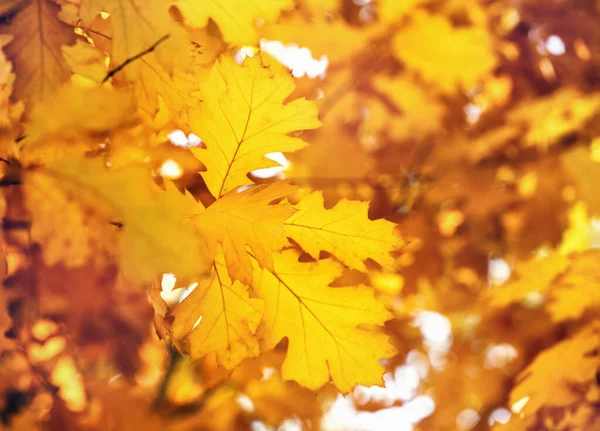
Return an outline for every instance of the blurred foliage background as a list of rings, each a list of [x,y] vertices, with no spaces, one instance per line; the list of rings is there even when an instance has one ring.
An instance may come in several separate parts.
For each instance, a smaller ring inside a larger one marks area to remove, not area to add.
[[[247,360],[229,374],[210,356],[193,364],[157,336],[152,322],[153,310],[144,286],[130,285],[115,269],[99,271],[92,261],[76,268],[42,259],[43,245],[30,238],[29,211],[17,187],[5,186],[4,243],[7,265],[0,305],[0,349],[0,425],[5,429],[190,430],[352,430],[567,431],[600,429],[600,253],[599,165],[600,161],[600,3],[595,0],[298,0],[275,15],[257,21],[255,44],[224,36],[223,23],[210,21],[197,32],[196,66],[210,65],[219,54],[240,60],[261,50],[291,70],[298,87],[292,96],[317,101],[322,128],[301,135],[311,145],[293,154],[276,155],[285,166],[252,174],[259,184],[283,176],[308,189],[323,189],[328,208],[343,198],[371,201],[369,216],[394,221],[408,243],[397,256],[398,271],[346,272],[344,282],[370,284],[395,317],[385,327],[399,353],[386,363],[385,386],[361,387],[344,396],[329,384],[315,392],[280,378],[279,371],[286,349],[285,341],[271,353]],[[146,157],[158,176],[171,179],[203,200],[208,196],[197,161],[185,147],[192,129],[165,122],[139,97],[138,103],[159,131],[155,145],[131,144],[133,137],[111,154],[113,164]],[[71,16],[79,1],[58,1],[62,20],[103,48],[97,33],[110,14],[87,28]],[[117,76],[114,86],[140,86]],[[162,291],[173,290],[174,282],[162,278]],[[175,4],[169,12],[176,18],[186,11]],[[107,68],[92,76],[76,78],[100,81]],[[17,48],[10,43],[5,48],[9,61]],[[100,237],[107,226],[94,226]],[[12,143],[18,134],[5,136]]]

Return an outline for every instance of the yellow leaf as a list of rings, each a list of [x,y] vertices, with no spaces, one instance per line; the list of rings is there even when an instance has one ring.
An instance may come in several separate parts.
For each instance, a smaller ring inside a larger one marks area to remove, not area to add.
[[[421,3],[425,3],[425,0],[406,0],[402,1],[392,0],[379,0],[377,4],[377,9],[378,15],[383,22],[387,23],[391,23],[396,21],[403,17]]]
[[[558,139],[572,132],[580,131],[600,108],[600,101],[597,94],[585,95],[576,89],[566,87],[546,97],[531,101],[522,103],[507,115],[508,122],[514,124],[521,124],[528,129],[520,146],[527,147],[539,145],[543,146],[556,143]]]
[[[72,45],[75,41],[75,35],[72,28],[59,20],[58,15],[59,7],[50,0],[8,0],[15,14],[6,24],[0,25],[0,32],[12,34],[14,38],[5,48],[6,55],[13,63],[17,76],[14,89],[15,97],[19,99],[23,99],[28,106],[45,99],[64,82],[68,80],[71,74],[70,69],[61,54],[62,45]]]
[[[101,160],[80,158],[61,159],[48,165],[44,169],[25,172],[25,184],[46,184],[50,187],[64,188],[71,199],[97,211],[98,216],[103,217],[105,224],[113,222],[119,224],[120,247],[119,254],[123,274],[132,281],[151,282],[160,274],[170,271],[183,279],[204,274],[212,261],[212,256],[208,256],[201,237],[194,233],[193,227],[186,224],[185,219],[198,204],[192,196],[180,193],[172,183],[166,182],[164,191],[154,184],[146,167],[133,166],[114,172],[107,171]],[[41,198],[37,202],[43,204],[30,209],[43,221],[52,222],[51,226],[45,228],[46,232],[59,231],[64,228],[60,217],[55,216],[65,209],[53,207],[49,201],[46,206]],[[94,244],[87,243],[87,235],[79,233],[74,241],[81,241],[91,250],[95,249]],[[59,247],[54,250],[59,256],[45,256],[49,262],[63,259],[63,250]],[[45,211],[52,213],[46,217],[39,216]]]
[[[72,46],[62,46],[62,53],[65,60],[73,72],[91,80],[94,82],[99,83],[103,80],[107,73],[107,55],[100,49],[82,40],[77,40],[76,44]]]
[[[79,192],[75,184],[69,185],[61,181],[38,172],[26,173],[24,184],[25,202],[27,208],[34,212],[36,218],[32,221],[31,234],[33,240],[42,245],[42,253],[44,261],[49,267],[61,263],[68,268],[81,267],[90,262],[97,268],[106,268],[114,259],[118,242],[118,237],[114,227],[107,222],[111,219],[110,211],[105,211],[93,202],[82,202],[78,197]],[[60,213],[60,217],[55,216]]]
[[[534,415],[541,408],[545,406],[566,406],[579,401],[582,394],[571,388],[578,384],[589,382],[594,383],[599,361],[598,347],[600,338],[600,328],[597,322],[587,326],[574,336],[553,346],[539,354],[535,359],[518,377],[517,384],[510,394],[510,405],[527,419]]]
[[[313,14],[318,15],[326,13],[331,13],[336,11],[339,9],[341,1],[339,0],[300,0],[303,8],[307,10]]]
[[[46,139],[60,135],[73,137],[80,139],[82,133],[94,133],[107,132],[132,122],[136,118],[130,93],[119,92],[103,87],[84,87],[64,86],[58,90],[48,99],[43,103],[36,106],[31,115],[31,120],[27,130],[27,139],[28,143],[39,141],[42,137]]]
[[[438,87],[444,92],[451,93],[458,90],[467,91],[476,85],[480,79],[493,70],[497,61],[492,44],[492,40],[485,28],[476,26],[454,28],[449,20],[442,16],[434,15],[419,10],[412,13],[412,19],[409,25],[398,32],[393,38],[393,51],[396,57],[410,68],[420,73],[425,79]]]
[[[529,293],[540,293],[547,292],[550,288],[553,280],[567,269],[569,262],[568,258],[558,253],[554,252],[544,257],[535,257],[524,263],[518,268],[517,272],[519,275],[517,279],[506,284],[507,285],[493,287],[489,292],[490,304],[495,307],[504,307],[522,301]]]
[[[280,19],[277,23],[267,24],[261,28],[261,36],[266,39],[279,41],[285,44],[293,44],[310,49],[312,56],[319,61],[321,56],[326,55],[329,64],[351,60],[352,56],[358,53],[365,48],[371,39],[381,29],[373,27],[362,28],[358,29],[350,25],[342,19],[331,19],[324,15],[317,15],[308,19],[299,15],[289,15]],[[325,6],[322,0],[317,1],[321,7]]]
[[[318,188],[336,184],[336,181],[340,181],[365,178],[376,164],[375,158],[365,150],[353,133],[348,132],[345,128],[330,123],[320,129],[318,134],[311,136],[310,145],[295,153],[289,157],[292,162],[290,176],[298,180],[305,179],[312,186]],[[344,163],[334,163],[339,154],[344,154]]]
[[[274,348],[283,338],[288,338],[289,344],[286,358],[282,366],[282,377],[287,380],[293,380],[310,389],[317,389],[330,380],[343,392],[348,392],[357,384],[371,385],[381,383],[383,371],[379,361],[392,355],[393,350],[385,334],[373,332],[369,326],[381,326],[390,316],[383,306],[375,300],[373,290],[365,287],[347,288],[329,288],[329,284],[341,274],[342,266],[331,260],[323,260],[311,263],[300,263],[296,252],[290,250],[275,256],[275,273],[263,269],[254,290],[264,301],[264,316],[258,333],[265,349]]]
[[[587,205],[583,202],[577,202],[569,211],[568,215],[569,219],[569,226],[563,233],[563,237],[559,248],[560,254],[567,255],[576,252],[582,252],[590,248],[590,221],[587,210]]]
[[[239,66],[232,58],[224,57],[213,66],[201,89],[202,104],[199,109],[191,113],[190,122],[191,129],[205,142],[207,149],[193,149],[194,153],[206,167],[206,171],[202,175],[211,193],[218,198],[237,187],[252,183],[246,176],[251,170],[279,166],[276,162],[265,158],[266,154],[277,151],[286,152],[294,151],[305,146],[305,141],[287,134],[297,131],[316,128],[321,124],[317,118],[317,108],[314,102],[307,101],[303,98],[284,104],[285,100],[295,88],[293,80],[287,73],[274,73],[262,64],[260,56],[246,59],[243,66]]]
[[[258,185],[239,193],[233,191],[218,200],[206,210],[194,216],[193,221],[205,240],[212,254],[215,250],[218,242],[223,247],[224,257],[230,277],[234,280],[240,280],[249,286],[252,282],[252,264],[246,252],[247,245],[262,268],[273,269],[272,254],[282,249],[287,243],[283,223],[295,211],[289,203],[271,203],[282,199],[294,192],[296,188],[285,182],[281,181],[268,185]]]
[[[200,281],[198,285],[184,301],[176,306],[172,313],[174,320],[171,327],[174,339],[188,351],[194,359],[199,359],[210,353],[216,353],[219,363],[230,369],[234,367],[247,357],[259,356],[259,346],[255,333],[262,316],[263,300],[249,297],[248,288],[238,281],[232,281],[228,276],[223,254],[218,251],[210,276]]]
[[[295,241],[314,258],[318,258],[321,251],[326,251],[334,255],[351,268],[365,271],[364,261],[370,258],[386,268],[394,268],[395,260],[389,253],[401,247],[406,243],[399,237],[394,234],[395,224],[385,220],[369,220],[368,215],[368,202],[341,200],[336,206],[329,210],[324,208],[323,194],[319,192],[314,192],[301,200],[296,206],[297,212],[284,222],[286,234]]]
[[[257,43],[258,35],[255,25],[258,19],[269,22],[275,20],[281,11],[294,8],[294,0],[229,0],[225,2],[217,0],[206,0],[201,3],[195,0],[178,0],[174,3],[181,11],[187,24],[193,27],[206,27],[210,18],[218,25],[225,41],[239,45],[251,45]]]
[[[569,319],[575,319],[581,317],[585,311],[600,308],[600,275],[598,272],[598,263],[600,260],[600,254],[594,250],[589,252],[573,256],[568,270],[553,287],[550,293],[551,301],[547,308],[554,321],[560,322]]]
[[[380,75],[373,78],[374,87],[383,95],[387,96],[401,113],[391,121],[389,125],[392,129],[389,133],[396,139],[403,139],[427,136],[440,131],[446,109],[434,96],[424,90],[413,80],[406,76],[401,76],[394,78]]]
[[[113,68],[118,66],[127,60],[147,50],[165,36],[170,36],[157,46],[147,57],[157,59],[168,71],[172,70],[174,65],[187,63],[189,57],[188,46],[188,38],[185,30],[172,19],[168,11],[172,3],[168,0],[82,0],[80,13],[82,21],[85,25],[91,24],[98,14],[103,11],[109,13],[112,26],[112,41],[111,64]],[[139,76],[139,70],[144,65],[144,61],[135,61],[126,66],[123,71],[128,81],[135,81]]]

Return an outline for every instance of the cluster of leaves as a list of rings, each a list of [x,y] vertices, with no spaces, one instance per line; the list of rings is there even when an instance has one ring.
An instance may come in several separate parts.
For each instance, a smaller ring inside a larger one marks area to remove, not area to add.
[[[8,0],[0,3],[0,143],[3,229],[0,304],[0,426],[12,429],[254,429],[294,425],[309,429],[396,429],[398,418],[381,424],[378,414],[392,415],[421,393],[437,406],[410,423],[421,430],[585,430],[599,428],[600,296],[596,187],[600,148],[599,33],[600,6],[592,2],[484,1],[427,0],[356,2],[346,0]],[[394,395],[392,379],[403,366],[420,375],[409,396]],[[339,401],[350,403],[356,416],[367,415],[369,425],[334,416]],[[284,173],[263,174],[279,166],[270,154],[284,152],[292,164]],[[308,47],[313,57],[300,65],[289,53]],[[431,333],[431,316],[451,327],[451,332]],[[325,60],[328,69],[316,74],[302,68]]]

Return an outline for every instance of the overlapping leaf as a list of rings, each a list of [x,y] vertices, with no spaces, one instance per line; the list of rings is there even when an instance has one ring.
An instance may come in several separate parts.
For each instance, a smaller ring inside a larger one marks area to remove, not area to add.
[[[206,240],[210,251],[214,254],[218,242],[223,248],[224,257],[229,275],[234,280],[240,280],[249,286],[252,281],[252,265],[245,248],[249,247],[253,255],[262,267],[273,270],[272,254],[282,249],[287,243],[283,226],[283,222],[295,211],[290,204],[277,202],[296,190],[286,182],[278,182],[274,184],[255,186],[241,192],[231,192],[217,201],[207,209],[201,212],[193,218],[193,222]]]
[[[67,81],[71,73],[69,68],[60,51],[63,45],[72,45],[75,41],[74,29],[58,19],[59,6],[48,0],[9,0],[4,8],[14,14],[11,19],[0,26],[0,32],[13,35],[13,39],[5,48],[6,55],[13,63],[17,76],[14,89],[15,95],[18,99],[23,100],[30,106],[39,101],[46,99],[62,84]]]
[[[194,0],[175,0],[174,4],[181,10],[187,24],[193,27],[205,27],[210,19],[216,22],[225,40],[230,43],[240,45],[257,43],[258,35],[255,24],[258,19],[269,21],[275,20],[281,11],[293,8],[295,3],[291,0],[230,0],[224,3],[217,0],[208,0],[201,3]]]
[[[176,306],[172,314],[174,320],[172,326],[173,337],[195,358],[203,358],[207,353],[215,352],[220,363],[230,369],[239,364],[243,358],[259,355],[259,346],[255,333],[262,315],[263,307],[263,300],[249,297],[248,287],[237,281],[232,281],[227,272],[223,255],[219,250],[209,277],[200,281],[198,285],[184,301]]]
[[[233,59],[224,57],[215,64],[203,84],[200,93],[202,103],[199,109],[191,115],[191,128],[206,144],[207,149],[195,149],[194,153],[206,167],[206,171],[202,175],[211,193],[218,198],[237,187],[252,183],[246,176],[250,171],[279,165],[275,162],[265,158],[266,154],[277,151],[286,152],[294,151],[306,145],[300,138],[288,136],[291,132],[315,128],[320,125],[315,104],[304,99],[296,99],[284,105],[285,100],[291,93],[295,86],[292,78],[286,73],[273,72],[262,64],[260,56],[244,60],[244,66],[237,65]]]
[[[264,314],[259,333],[264,349],[274,348],[284,337],[289,339],[287,355],[282,367],[282,378],[298,381],[302,385],[312,389],[317,389],[330,380],[342,391],[349,391],[358,383],[368,385],[380,383],[383,371],[379,361],[392,355],[393,351],[386,335],[375,332],[390,316],[383,306],[375,300],[373,290],[365,287],[345,288],[331,288],[327,286],[341,273],[342,267],[330,259],[309,263],[299,263],[297,252],[287,251],[275,256],[275,272],[262,270],[254,290],[264,301]]]
[[[166,182],[164,191],[154,184],[147,169],[143,167],[134,166],[110,173],[99,159],[64,158],[48,165],[43,169],[27,172],[25,182],[35,188],[35,184],[44,184],[64,190],[69,200],[73,202],[71,211],[75,211],[79,202],[92,209],[107,225],[112,222],[121,225],[119,255],[122,271],[127,278],[142,282],[152,282],[160,273],[173,272],[183,278],[199,275],[206,271],[212,261],[212,257],[208,256],[201,237],[194,233],[192,226],[185,223],[185,218],[192,213],[197,203],[189,194],[183,194],[171,183]],[[36,229],[46,232],[42,239],[50,242],[55,234],[65,228],[55,214],[65,209],[43,204],[42,200],[37,200],[38,206],[31,207],[42,225]],[[95,245],[85,228],[72,238],[92,254],[95,249]],[[64,259],[63,253],[70,248],[57,248],[46,250],[46,257],[49,262]],[[79,214],[80,219],[84,220],[87,214]],[[102,237],[95,240],[102,241]]]
[[[517,411],[528,422],[535,421],[535,413],[543,407],[559,407],[581,402],[586,390],[582,387],[594,385],[599,361],[598,349],[600,337],[598,322],[590,324],[572,337],[553,346],[539,354],[531,364],[519,375],[517,384],[510,395],[510,404],[517,407]]]
[[[336,206],[329,210],[324,207],[323,196],[321,192],[315,192],[302,199],[296,206],[297,212],[285,221],[285,233],[313,257],[318,258],[321,251],[326,251],[337,257],[345,264],[354,269],[365,270],[365,261],[370,258],[385,267],[393,267],[395,263],[390,253],[403,245],[404,241],[394,234],[395,225],[389,221],[381,220],[371,221],[368,217],[368,202],[342,200]]]
[[[80,12],[82,21],[85,25],[89,25],[100,12],[109,12],[112,26],[112,47],[111,60],[115,68],[127,60],[147,50],[163,38],[169,36],[166,40],[158,45],[153,52],[158,60],[170,72],[175,64],[185,64],[188,57],[187,34],[170,16],[168,12],[171,2],[167,0],[154,0],[150,1],[132,0],[82,0]],[[124,69],[125,77],[131,81],[135,81],[144,62],[137,61],[132,63]]]

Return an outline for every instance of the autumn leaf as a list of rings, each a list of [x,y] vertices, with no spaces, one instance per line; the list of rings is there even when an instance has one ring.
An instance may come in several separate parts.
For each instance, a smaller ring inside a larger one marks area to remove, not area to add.
[[[233,59],[224,57],[213,66],[200,91],[202,102],[199,109],[191,113],[190,118],[191,129],[206,143],[206,149],[193,149],[194,153],[206,167],[206,171],[202,175],[211,193],[217,198],[240,186],[252,184],[247,175],[250,171],[279,165],[275,161],[265,158],[266,154],[277,151],[292,152],[306,145],[301,139],[287,135],[298,130],[314,129],[320,125],[315,104],[303,99],[296,99],[284,105],[284,101],[294,89],[294,82],[288,74],[273,72],[262,64],[260,56],[245,60],[243,66],[237,65]]]
[[[168,12],[171,2],[167,0],[154,0],[150,2],[138,0],[82,0],[80,10],[81,18],[84,25],[90,25],[100,12],[109,12],[112,26],[112,45],[111,60],[113,67],[117,67],[129,59],[147,50],[164,37],[169,36],[153,50],[152,54],[170,73],[175,65],[184,64],[188,54],[187,49],[188,36],[183,28],[179,26],[170,16]],[[128,81],[135,81],[139,76],[139,69],[144,66],[143,60],[130,63],[123,71]]]
[[[318,258],[321,251],[326,251],[338,258],[345,264],[354,269],[365,270],[364,260],[372,259],[384,267],[391,268],[395,266],[395,259],[389,254],[405,244],[402,239],[394,234],[395,225],[389,221],[381,220],[371,221],[368,217],[368,202],[342,200],[329,210],[324,207],[323,196],[321,192],[315,192],[303,198],[296,206],[297,212],[284,222],[286,234],[295,241],[314,258]]]
[[[543,257],[534,257],[517,268],[518,278],[502,286],[496,286],[490,291],[488,295],[491,305],[495,307],[502,307],[522,301],[529,293],[541,293],[546,292],[550,289],[552,281],[568,268],[569,259],[559,253],[555,252]]]
[[[491,38],[486,29],[475,26],[454,28],[448,19],[440,15],[434,15],[418,10],[411,15],[411,20],[408,26],[394,36],[393,45],[394,54],[411,69],[420,73],[424,79],[432,83],[445,93],[449,93],[459,90],[465,91],[471,88],[486,74],[492,71],[497,62],[494,52]],[[438,67],[441,63],[445,67]]]
[[[426,2],[423,0],[407,0],[402,2],[398,2],[394,0],[379,0],[378,5],[377,11],[383,21],[387,23],[396,21],[404,16],[410,12],[418,5]]]
[[[372,290],[365,287],[343,288],[329,288],[329,284],[341,274],[342,267],[330,259],[309,263],[299,263],[297,252],[287,251],[275,256],[275,273],[263,269],[253,290],[264,300],[264,315],[258,334],[264,349],[274,348],[286,336],[289,341],[287,356],[282,367],[282,377],[287,380],[293,380],[310,389],[317,389],[331,379],[338,389],[344,392],[350,391],[357,383],[367,385],[380,383],[383,372],[379,360],[392,356],[393,351],[385,334],[372,332],[373,328],[382,325],[390,316],[383,306],[375,300]]]
[[[193,27],[206,27],[210,18],[218,25],[224,39],[232,44],[241,45],[254,44],[258,39],[257,30],[255,24],[258,19],[266,21],[274,21],[281,11],[293,8],[295,3],[291,0],[230,0],[225,3],[214,0],[208,0],[200,4],[192,0],[175,0],[174,4],[180,9],[187,24]]]
[[[0,83],[2,84],[0,88],[0,129],[10,128],[20,117],[23,112],[24,107],[22,102],[12,103],[10,99],[12,95],[14,82],[15,82],[16,76],[13,71],[13,67],[4,54],[4,52],[0,52]]]
[[[252,282],[252,265],[246,250],[246,246],[250,249],[253,256],[263,268],[273,269],[272,255],[283,248],[287,243],[283,223],[295,211],[289,203],[279,203],[279,201],[297,190],[286,182],[277,182],[270,185],[259,185],[240,192],[231,191],[208,208],[193,217],[192,221],[206,242],[212,255],[215,251],[218,243],[223,247],[224,258],[229,276],[234,280],[239,280],[249,286]]]
[[[510,395],[510,403],[515,413],[519,413],[527,423],[535,419],[535,413],[544,406],[551,407],[566,406],[579,401],[594,384],[599,362],[598,353],[598,344],[600,337],[600,333],[597,323],[591,323],[573,336],[543,351],[533,361],[518,377],[517,383]]]
[[[121,225],[118,255],[124,275],[129,279],[141,282],[152,282],[160,273],[173,272],[182,278],[200,275],[205,272],[211,262],[201,239],[184,220],[198,204],[189,194],[181,194],[172,183],[166,182],[164,191],[153,183],[145,167],[133,166],[110,173],[100,160],[67,158],[48,164],[44,169],[29,171],[25,177],[25,184],[39,184],[71,191],[72,200],[95,210],[107,225],[111,222]],[[72,244],[84,255],[94,250],[96,240],[101,242],[102,238],[92,241],[84,227],[74,238],[79,244]],[[63,228],[59,219],[48,217],[45,221],[51,225],[37,228],[45,232],[44,238],[52,240],[53,233]],[[44,257],[50,262],[64,259],[65,248],[58,247]],[[37,213],[62,211],[50,203],[30,208]],[[76,212],[77,204],[71,209]]]
[[[43,139],[55,144],[52,139],[62,135],[63,139],[68,134],[79,137],[83,134],[97,134],[114,130],[125,125],[132,124],[136,118],[135,113],[132,109],[133,104],[131,95],[125,92],[119,92],[107,88],[97,87],[86,88],[82,87],[65,86],[59,89],[43,103],[34,108],[27,130],[27,138],[29,143]],[[93,111],[94,115],[90,115]]]
[[[398,139],[402,139],[427,136],[436,133],[441,129],[445,111],[443,106],[436,97],[429,94],[421,88],[415,80],[407,76],[400,76],[393,79],[383,75],[373,77],[373,85],[380,93],[391,100],[400,113],[392,118],[387,127],[391,136]]]
[[[48,0],[9,0],[11,13],[15,15],[9,20],[0,26],[0,32],[13,35],[13,40],[4,48],[7,56],[13,63],[17,75],[14,86],[14,92],[16,97],[23,100],[30,108],[37,102],[47,99],[56,89],[69,79],[71,72],[61,53],[62,45],[72,45],[76,40],[73,28],[59,20],[58,15],[59,7],[54,3]]]
[[[73,72],[93,81],[100,84],[107,74],[107,56],[102,50],[83,41],[77,40],[75,45],[62,47],[62,53],[65,60]]]
[[[526,148],[542,144],[546,145],[556,143],[558,139],[577,130],[581,130],[600,108],[600,102],[597,97],[584,95],[574,88],[566,88],[532,103],[524,103],[509,112],[507,119],[510,124],[519,124],[528,130],[521,145]]]
[[[600,256],[598,252],[591,251],[573,256],[568,269],[552,287],[550,294],[550,302],[548,305],[548,310],[555,321],[563,321],[569,319],[575,319],[580,317],[588,310],[592,310],[600,308],[600,276],[597,272],[598,264]]]
[[[230,369],[239,364],[244,358],[258,356],[259,348],[255,333],[262,316],[263,300],[249,297],[249,288],[238,281],[232,281],[228,274],[223,255],[219,249],[209,277],[201,280],[190,295],[174,308],[172,315],[174,319],[171,327],[173,336],[193,358],[201,358],[212,352],[216,353],[219,363]]]

